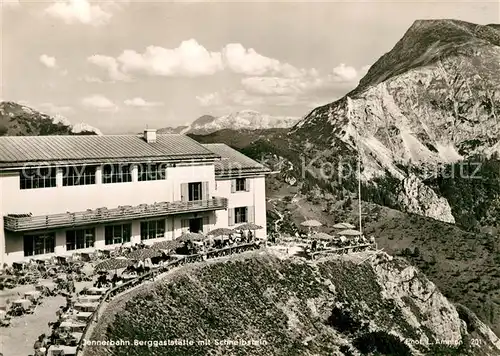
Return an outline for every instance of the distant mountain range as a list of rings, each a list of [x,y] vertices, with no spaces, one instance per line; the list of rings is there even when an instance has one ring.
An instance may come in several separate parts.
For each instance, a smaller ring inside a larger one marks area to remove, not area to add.
[[[298,117],[291,117],[275,116],[264,114],[251,110],[244,110],[218,117],[208,115],[204,115],[197,119],[189,125],[172,128],[170,127],[159,129],[158,133],[176,133],[202,135],[210,134],[222,130],[234,130],[238,131],[245,130],[256,130],[280,128],[289,128],[296,124],[301,119]]]
[[[102,135],[100,130],[85,123],[71,124],[69,120],[59,115],[53,116],[37,111],[27,106],[8,101],[0,102],[0,136],[4,136],[51,135],[85,134],[98,135]]]

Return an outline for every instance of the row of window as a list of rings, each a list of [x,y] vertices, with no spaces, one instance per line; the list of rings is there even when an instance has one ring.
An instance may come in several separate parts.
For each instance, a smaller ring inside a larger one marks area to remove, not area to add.
[[[55,241],[55,232],[38,235],[24,235],[24,256],[42,255],[43,254],[54,253],[56,241]],[[86,229],[78,229],[66,231],[66,248],[68,251],[94,247],[95,243],[95,228],[90,228]],[[131,241],[132,231],[132,227],[131,223],[120,224],[105,226],[105,244],[107,245],[127,243]],[[161,238],[165,237],[166,230],[165,219],[142,221],[140,224],[140,235],[142,240]],[[228,209],[229,225],[238,224],[248,222],[254,222],[254,207],[248,206]],[[202,219],[191,219],[188,226],[190,230],[201,230],[203,225]],[[193,223],[198,223],[197,227],[193,225],[197,225]],[[199,222],[194,220],[200,220]]]
[[[24,256],[29,256],[54,253],[55,247],[55,232],[38,235],[24,235]],[[66,231],[66,248],[68,251],[94,247],[95,241],[95,228],[79,229]],[[105,226],[105,245],[126,243],[131,241],[131,223],[124,224]],[[141,236],[141,240],[160,238],[165,237],[165,219],[144,221],[140,223]]]
[[[20,176],[20,189],[26,189],[56,187],[56,168],[39,168],[37,169],[22,169]],[[67,167],[63,174],[63,186],[89,185],[96,184],[96,166],[83,166],[81,167]],[[111,183],[132,182],[132,173],[130,165],[104,165],[102,172],[102,183],[106,184]],[[149,164],[145,165],[138,165],[138,181],[144,181],[162,180],[166,179],[166,168],[164,164]]]

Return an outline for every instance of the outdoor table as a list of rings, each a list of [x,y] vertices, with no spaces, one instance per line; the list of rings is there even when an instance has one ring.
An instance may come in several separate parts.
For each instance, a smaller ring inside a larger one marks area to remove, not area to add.
[[[87,302],[88,303],[76,303],[74,307],[75,307],[75,310],[83,312],[87,312],[88,311],[92,312],[96,310],[99,304],[100,303],[96,302],[91,303]]]
[[[19,299],[12,302],[13,307],[14,306],[18,306],[19,305],[23,307],[24,309],[28,309],[32,304],[32,302],[30,300],[26,299]]]
[[[64,328],[66,328],[70,330],[70,332],[75,333],[81,332],[85,329],[86,325],[85,323],[82,323],[70,320],[62,321],[59,327]]]
[[[58,356],[62,355],[67,356],[72,355],[76,355],[77,347],[68,346],[62,345],[50,345],[48,349],[47,354],[49,356]]]
[[[102,295],[106,293],[109,288],[103,287],[99,288],[95,287],[90,287],[86,292],[86,294],[91,295]]]
[[[138,277],[137,273],[133,274],[123,274],[122,273],[121,278],[125,280],[129,280],[134,279]]]
[[[38,301],[36,300],[40,299],[41,295],[40,291],[29,291],[24,293],[24,298],[32,301],[33,302]]]
[[[51,281],[46,280],[44,281],[39,281],[37,285],[35,285],[35,289],[38,291],[43,292],[43,291],[46,287],[52,294],[57,287],[55,283]]]
[[[92,316],[92,312],[77,312],[76,314],[76,318],[77,320],[86,321]]]
[[[82,295],[84,296],[79,296],[78,299],[77,303],[81,303],[81,304],[97,302],[102,298],[102,295]]]

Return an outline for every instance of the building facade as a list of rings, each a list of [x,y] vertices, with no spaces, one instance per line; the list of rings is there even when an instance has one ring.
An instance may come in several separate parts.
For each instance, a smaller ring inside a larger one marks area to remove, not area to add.
[[[155,130],[146,130],[144,135],[0,137],[0,220],[2,227],[0,234],[0,255],[2,264],[50,257],[56,255],[70,255],[75,252],[90,252],[96,249],[113,249],[123,244],[152,243],[163,240],[174,239],[187,231],[207,233],[214,228],[225,227],[235,228],[243,222],[254,222],[264,228],[256,232],[258,236],[266,236],[265,176],[268,171],[265,167],[223,144],[202,145],[184,135],[157,135]]]

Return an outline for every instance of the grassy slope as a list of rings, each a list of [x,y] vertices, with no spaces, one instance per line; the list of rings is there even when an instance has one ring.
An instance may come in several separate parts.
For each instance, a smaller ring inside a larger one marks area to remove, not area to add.
[[[224,262],[188,266],[144,291],[139,290],[126,298],[127,302],[116,302],[122,306],[115,309],[114,319],[108,316],[109,326],[103,334],[103,320],[90,339],[131,340],[213,340],[210,346],[183,346],[151,348],[132,346],[121,346],[116,348],[90,347],[85,355],[233,355],[335,355],[342,345],[356,345],[360,348],[369,348],[379,341],[390,344],[393,351],[381,353],[401,356],[409,355],[408,349],[395,338],[389,336],[384,332],[390,330],[414,339],[419,336],[406,321],[394,300],[382,298],[375,272],[369,264],[358,264],[342,259],[322,261],[313,266],[301,260],[282,260],[263,252],[247,254]],[[266,344],[258,346],[217,346],[214,340],[265,340]],[[369,321],[373,327],[381,332],[373,334],[366,329]],[[454,350],[448,349],[446,355],[457,355]],[[405,265],[393,263],[394,268],[404,268]],[[334,313],[336,303],[343,306]],[[435,355],[438,350],[434,349],[426,354]]]

